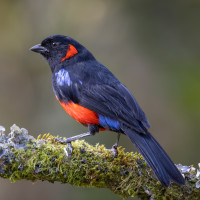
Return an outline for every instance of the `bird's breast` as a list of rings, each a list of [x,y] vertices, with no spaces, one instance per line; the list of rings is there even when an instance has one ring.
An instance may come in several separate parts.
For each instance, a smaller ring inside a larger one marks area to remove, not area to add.
[[[71,101],[70,101],[67,103],[60,101],[59,102],[65,111],[72,117],[77,121],[83,124],[98,124],[99,126],[99,121],[98,114],[93,111],[90,110],[78,104],[74,103]]]
[[[73,118],[77,121],[82,124],[87,125],[95,124],[100,126],[99,130],[102,131],[107,130],[118,131],[116,132],[120,131],[120,129],[119,122],[108,117],[101,115],[97,114],[97,113],[82,106],[71,101],[70,101],[67,103],[60,101],[59,102],[65,111]]]

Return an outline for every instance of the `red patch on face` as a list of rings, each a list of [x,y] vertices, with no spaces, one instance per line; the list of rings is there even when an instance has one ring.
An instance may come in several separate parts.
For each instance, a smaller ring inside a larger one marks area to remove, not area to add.
[[[63,62],[63,61],[72,57],[78,53],[77,49],[73,46],[74,45],[69,44],[69,47],[67,51],[66,56],[61,59],[61,62]]]
[[[77,121],[83,124],[99,124],[98,114],[93,111],[90,110],[84,107],[74,103],[72,101],[67,103],[66,103],[59,101],[61,105],[67,113]]]

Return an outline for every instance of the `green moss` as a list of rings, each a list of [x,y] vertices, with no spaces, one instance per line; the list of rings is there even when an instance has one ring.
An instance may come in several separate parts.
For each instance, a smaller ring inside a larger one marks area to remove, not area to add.
[[[92,146],[82,140],[72,142],[73,150],[71,159],[67,158],[66,152],[68,147],[66,145],[54,142],[55,137],[48,134],[42,136],[40,135],[37,140],[28,140],[23,138],[23,141],[28,141],[19,148],[15,148],[11,145],[4,144],[6,148],[5,156],[1,156],[0,160],[1,164],[0,171],[0,176],[11,180],[12,182],[24,179],[34,181],[41,180],[45,180],[52,183],[56,181],[84,187],[89,187],[108,188],[113,192],[125,198],[132,196],[138,197],[142,199],[194,199],[200,199],[200,191],[195,187],[196,179],[191,179],[189,175],[192,175],[188,172],[184,174],[187,176],[186,185],[182,187],[180,187],[172,183],[169,188],[162,187],[152,173],[150,168],[148,167],[140,154],[130,152],[125,153],[124,148],[120,147],[118,149],[118,156],[113,159],[113,153],[106,149],[104,145],[100,145]],[[20,130],[18,133],[17,137],[19,137]]]

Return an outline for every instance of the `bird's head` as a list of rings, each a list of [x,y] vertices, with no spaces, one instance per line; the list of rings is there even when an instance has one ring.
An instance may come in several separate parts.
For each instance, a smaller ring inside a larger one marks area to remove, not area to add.
[[[46,58],[53,72],[55,70],[54,69],[62,67],[65,62],[65,66],[79,62],[83,60],[86,60],[94,58],[90,52],[84,47],[76,41],[73,39],[67,36],[61,35],[51,35],[53,36],[49,36],[42,41],[41,43],[36,45],[29,49],[32,51],[39,53],[44,57]]]

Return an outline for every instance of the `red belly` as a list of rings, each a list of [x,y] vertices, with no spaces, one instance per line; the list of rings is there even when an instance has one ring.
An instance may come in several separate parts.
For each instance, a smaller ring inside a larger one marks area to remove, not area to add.
[[[83,124],[99,124],[98,114],[93,111],[90,110],[72,102],[72,101],[67,103],[61,102],[59,101],[61,105],[68,114],[72,117],[79,122]]]

